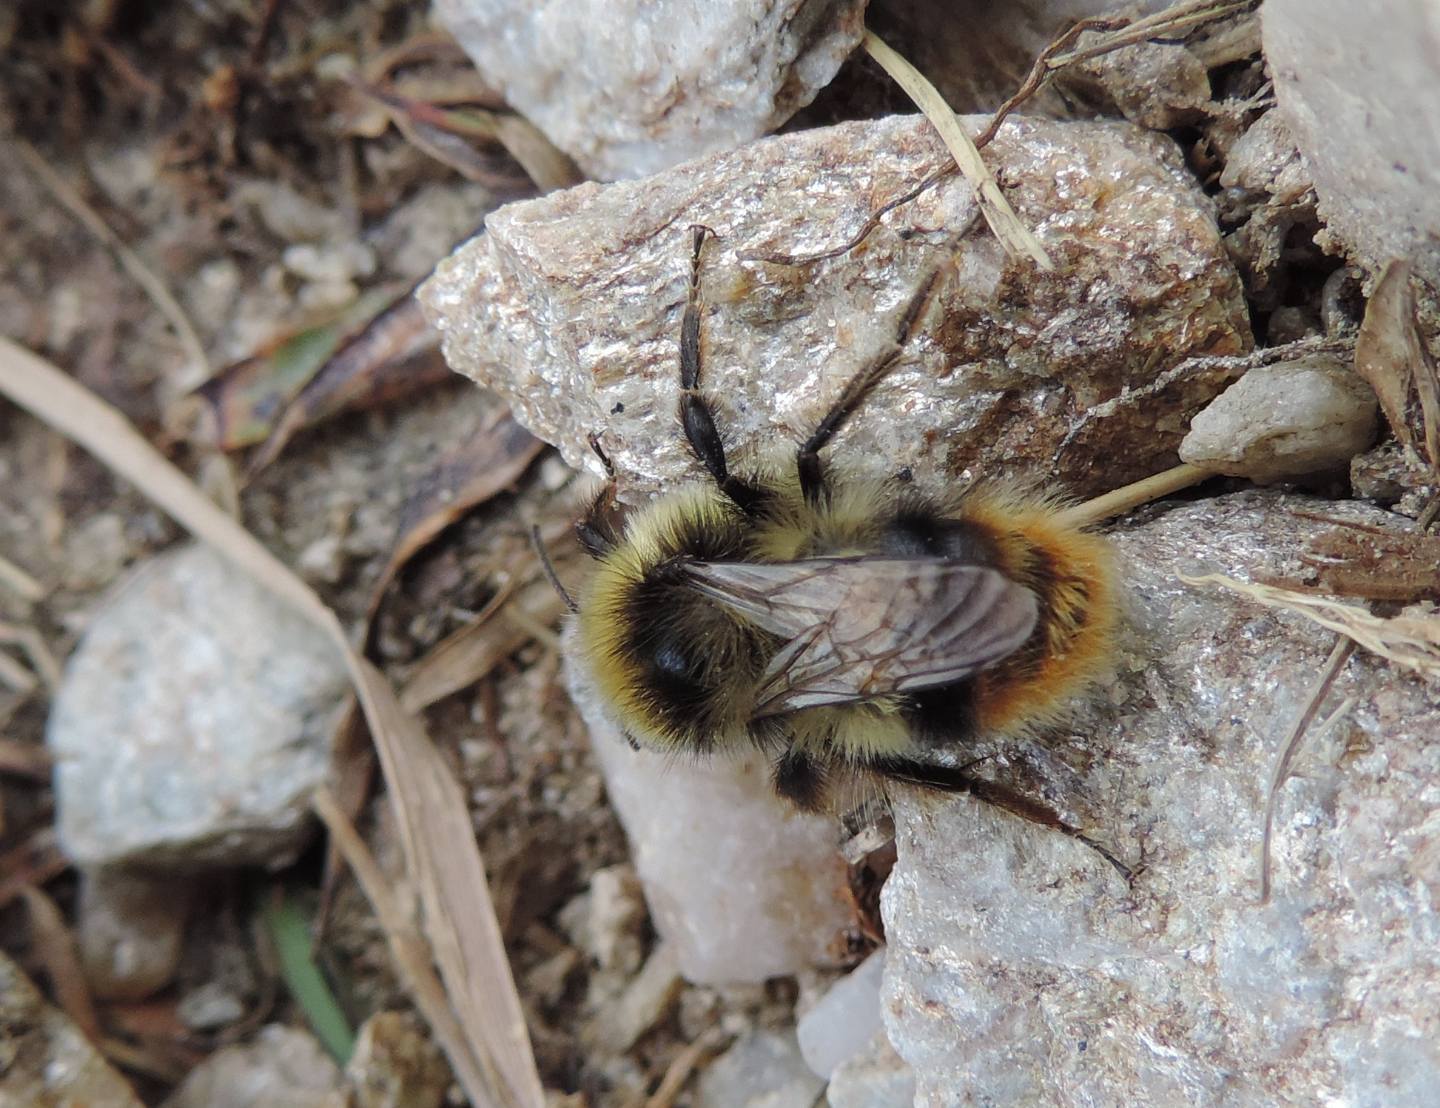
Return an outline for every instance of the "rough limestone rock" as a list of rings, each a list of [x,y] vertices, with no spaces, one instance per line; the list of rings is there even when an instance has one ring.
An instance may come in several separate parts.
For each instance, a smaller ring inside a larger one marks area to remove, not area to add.
[[[1250,347],[1246,308],[1210,210],[1170,140],[1126,124],[1013,121],[985,152],[1021,219],[1034,230],[1057,264],[1051,275],[1009,257],[977,217],[971,186],[954,178],[890,213],[863,245],[836,258],[795,266],[754,259],[757,254],[817,252],[845,244],[877,208],[909,190],[949,158],[923,119],[902,117],[786,135],[648,179],[606,186],[586,185],[493,212],[486,231],[442,263],[420,294],[453,368],[503,393],[527,427],[558,446],[570,464],[599,471],[586,439],[595,432],[613,459],[629,500],[698,473],[676,426],[678,336],[690,266],[690,224],[703,223],[719,234],[703,252],[704,389],[720,403],[721,429],[732,451],[785,445],[806,436],[851,375],[890,338],[898,312],[925,274],[944,261],[959,229],[971,227],[957,248],[957,274],[944,285],[922,334],[835,442],[837,452],[910,466],[918,477],[1020,472],[1055,479],[1077,493],[1104,491],[1171,465],[1190,417],[1231,379],[1198,355],[1234,355]],[[1159,382],[1164,390],[1100,425],[1086,419],[1093,410]]]
[[[1307,514],[1395,530],[1408,521],[1362,506],[1257,491],[1149,511],[1114,530],[1130,583],[1131,606],[1114,681],[1067,732],[1013,747],[995,770],[1034,770],[1033,788],[1066,809],[1141,871],[1131,888],[1087,847],[964,799],[903,798],[896,810],[899,859],[882,896],[889,943],[883,1006],[891,1041],[916,1072],[919,1105],[1430,1104],[1440,1083],[1440,897],[1440,703],[1435,686],[1362,652],[1348,662],[1318,718],[1340,711],[1334,725],[1314,731],[1278,795],[1272,898],[1259,902],[1260,844],[1269,782],[1284,739],[1304,706],[1336,636],[1300,617],[1264,608],[1231,593],[1183,584],[1176,574],[1218,572],[1241,578],[1298,572],[1307,537],[1334,527]]]
[[[1256,367],[1220,395],[1192,421],[1192,429],[1180,446],[1181,460],[1220,473],[1243,476],[1262,483],[1349,467],[1350,460],[1373,444],[1377,430],[1378,405],[1371,387],[1337,356],[1315,355],[1308,358]]]
[[[1415,258],[1419,269],[1433,284],[1440,275],[1440,140],[1440,80],[1436,79],[1440,50],[1440,6],[1432,0],[1394,0],[1381,8],[1344,0],[1274,0],[1262,6],[1263,48],[1275,85],[1277,104],[1298,144],[1318,195],[1320,217],[1326,226],[1322,239],[1376,275],[1392,257]]]
[[[719,4],[701,0],[591,0],[539,3],[510,0],[437,0],[436,14],[471,56],[482,75],[503,91],[509,103],[533,122],[593,178],[609,180],[652,173],[693,157],[739,145],[779,127],[829,82],[863,34],[864,0],[751,0]]]
[[[348,687],[343,660],[326,637],[209,547],[190,544],[153,558],[113,586],[69,661],[47,725],[46,741],[54,757],[59,832],[66,853],[81,865],[213,866],[242,864],[283,865],[301,849],[309,832],[308,798],[328,773],[330,724]]]

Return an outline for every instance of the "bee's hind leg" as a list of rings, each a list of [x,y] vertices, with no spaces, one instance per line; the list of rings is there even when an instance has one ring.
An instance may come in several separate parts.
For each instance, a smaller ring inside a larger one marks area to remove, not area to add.
[[[871,768],[886,777],[937,791],[967,794],[1037,825],[1058,831],[1089,847],[1107,861],[1129,884],[1133,883],[1135,872],[1125,865],[1106,847],[1063,819],[1049,807],[1001,784],[972,775],[964,768],[956,768],[900,759],[890,759],[872,763]]]
[[[816,812],[825,809],[829,793],[829,784],[825,767],[821,761],[798,749],[790,746],[772,767],[772,783],[776,793],[803,811]]]

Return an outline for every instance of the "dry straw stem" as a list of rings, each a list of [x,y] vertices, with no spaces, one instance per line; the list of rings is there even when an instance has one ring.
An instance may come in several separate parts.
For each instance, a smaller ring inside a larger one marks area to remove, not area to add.
[[[470,1093],[474,1105],[485,1108],[496,1103],[487,1092],[497,1084],[497,1076],[491,1071],[482,1072],[474,1067],[479,1060],[468,1048],[465,1034],[447,1000],[444,987],[435,974],[427,944],[392,891],[389,881],[334,796],[322,787],[312,798],[313,808],[331,835],[331,840],[352,871],[384,930],[392,957],[405,986],[443,1046],[464,1089],[481,1089],[480,1098]]]
[[[1092,499],[1060,513],[1059,520],[1064,525],[1079,527],[1089,526],[1108,518],[1124,514],[1141,505],[1197,484],[1213,475],[1208,469],[1188,464],[1183,464]]]
[[[1009,204],[983,161],[975,144],[959,125],[957,118],[934,86],[907,61],[872,32],[867,30],[861,45],[901,87],[937,130],[960,170],[975,190],[981,211],[995,236],[1012,255],[1030,257],[1041,270],[1052,271],[1054,266],[1038,239],[1021,221]]]
[[[1403,615],[1387,618],[1377,617],[1364,609],[1328,598],[1294,590],[1241,581],[1217,574],[1196,577],[1178,575],[1186,584],[1219,586],[1241,594],[1264,605],[1294,612],[1324,627],[1350,638],[1360,647],[1432,679],[1440,678],[1440,615]]]
[[[339,620],[305,584],[154,449],[120,414],[51,364],[10,341],[0,337],[0,392],[85,448],[142,492],[200,539],[213,545],[236,565],[325,632],[344,657],[377,748],[401,834],[409,874],[422,899],[424,926],[464,1038],[443,1043],[468,1096],[475,1104],[530,1107],[543,1104],[543,1094],[465,800],[457,782],[417,721],[403,711],[386,679],[350,646]],[[483,1072],[497,1075],[493,1085],[479,1082]]]
[[[170,324],[190,360],[207,380],[212,371],[206,353],[197,333],[183,309],[164,283],[128,245],[107,225],[103,219],[65,179],[51,167],[33,146],[17,136],[11,136],[10,140],[27,166],[54,198],[96,237],[113,251],[122,266],[145,292]]]
[[[0,587],[6,588],[28,603],[37,603],[47,595],[47,590],[38,580],[10,560],[0,555]]]

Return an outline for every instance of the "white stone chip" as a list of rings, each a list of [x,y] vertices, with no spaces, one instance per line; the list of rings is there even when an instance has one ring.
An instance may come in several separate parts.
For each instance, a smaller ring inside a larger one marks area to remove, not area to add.
[[[1372,446],[1377,431],[1378,405],[1370,386],[1338,358],[1318,355],[1251,369],[1193,419],[1191,431],[1180,445],[1181,460],[1227,475],[1247,477],[1261,483],[1348,467],[1351,458]]]
[[[816,1074],[828,1080],[839,1065],[862,1051],[881,1028],[880,991],[886,953],[881,949],[871,954],[866,961],[845,976],[834,982],[824,995],[799,1020],[797,1030],[801,1051],[807,1063]]]
[[[770,791],[766,759],[758,755],[693,762],[627,746],[609,721],[574,650],[567,650],[567,673],[572,697],[588,725],[612,802],[623,823],[656,930],[673,947],[679,971],[697,984],[750,983],[833,962],[831,946],[853,919],[847,899],[847,872],[837,850],[839,830],[834,819],[800,814]]]
[[[781,1034],[771,1031],[754,1031],[743,1037],[706,1069],[698,1084],[697,1108],[812,1108],[825,1082],[810,1072],[801,1056],[793,1034]]]

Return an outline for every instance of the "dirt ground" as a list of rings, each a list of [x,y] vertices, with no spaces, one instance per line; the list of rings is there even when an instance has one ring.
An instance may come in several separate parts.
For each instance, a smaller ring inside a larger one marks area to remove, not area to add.
[[[17,0],[0,11],[0,139],[8,168],[0,177],[0,332],[51,360],[121,411],[158,448],[222,500],[234,495],[242,523],[311,584],[352,629],[365,629],[370,655],[402,686],[432,649],[512,588],[534,621],[491,620],[486,659],[462,690],[434,699],[425,719],[467,794],[545,1087],[592,1104],[644,1103],[674,1067],[694,1068],[750,1028],[789,1026],[799,988],[793,980],[725,990],[688,986],[665,998],[637,1043],[618,1050],[596,1045],[595,1037],[655,943],[582,726],[565,698],[551,625],[560,608],[540,577],[527,531],[533,522],[559,551],[578,499],[569,471],[548,451],[518,435],[503,452],[474,429],[502,426],[501,402],[435,369],[433,349],[409,354],[413,374],[384,375],[400,359],[379,357],[362,372],[361,403],[296,435],[273,462],[250,475],[255,439],[224,453],[188,395],[214,373],[259,353],[278,374],[277,342],[308,327],[327,326],[363,292],[392,304],[501,202],[533,194],[533,184],[498,144],[480,142],[458,155],[415,119],[405,134],[352,77],[402,74],[417,98],[499,106],[453,47],[436,40],[425,6],[400,0],[166,0],[162,2]],[[88,455],[10,405],[0,405],[0,554],[44,585],[39,601],[0,585],[0,629],[63,661],[104,589],[126,569],[179,539],[177,524]],[[147,1103],[160,1103],[205,1056],[276,1021],[304,1025],[304,1011],[282,984],[256,916],[277,888],[315,912],[325,876],[320,844],[282,872],[237,871],[206,883],[207,911],[191,925],[174,983],[146,1001],[99,1004],[104,1049]],[[73,921],[78,881],[53,848],[54,805],[42,748],[49,688],[0,679],[0,946],[41,981],[56,974],[20,886],[41,886]],[[410,1011],[379,926],[355,883],[341,877],[317,955],[352,1027],[380,1009]],[[1239,243],[1257,333],[1281,342],[1298,317],[1315,314],[1321,287],[1340,264],[1314,248],[1304,221],[1283,230],[1283,264]],[[114,249],[68,207],[55,178],[172,292],[204,351],[203,363]],[[874,70],[857,68],[808,112],[811,123],[895,107]],[[245,1000],[245,1011],[221,1026],[195,1030],[175,1015],[181,1001],[225,972]],[[1239,134],[1239,123],[1175,132],[1213,193],[1215,147]],[[396,833],[384,801],[370,800],[357,821],[384,866],[400,868]],[[504,462],[517,477],[453,505],[463,475]],[[1257,59],[1228,63],[1215,82],[1239,99],[1260,88]],[[237,423],[274,411],[263,375],[260,400],[236,387]],[[614,895],[600,908],[595,875]],[[397,396],[397,379],[424,383]]]

